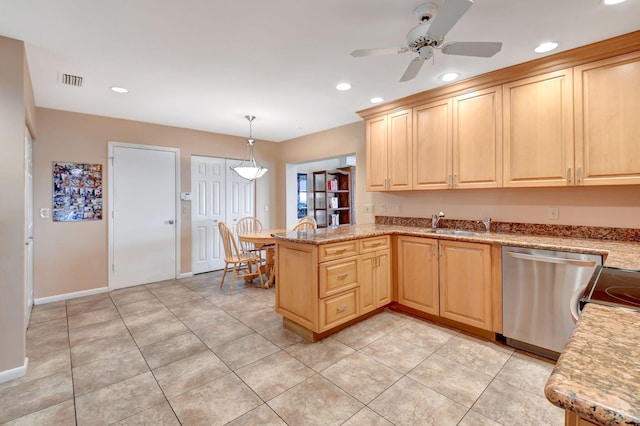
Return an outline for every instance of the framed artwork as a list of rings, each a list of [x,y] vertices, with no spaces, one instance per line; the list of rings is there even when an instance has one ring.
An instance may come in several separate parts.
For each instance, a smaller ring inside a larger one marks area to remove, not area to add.
[[[68,162],[53,162],[53,222],[60,222],[96,220],[102,220],[102,165]]]

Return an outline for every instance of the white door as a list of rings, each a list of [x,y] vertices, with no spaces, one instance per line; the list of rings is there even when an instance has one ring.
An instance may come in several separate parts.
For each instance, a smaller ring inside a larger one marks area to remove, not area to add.
[[[235,225],[241,218],[249,216],[254,216],[255,212],[254,207],[254,192],[255,182],[244,179],[239,176],[234,172],[230,170],[229,166],[237,164],[237,160],[227,160],[225,169],[228,170],[226,182],[226,220],[235,232]]]
[[[112,162],[110,177],[110,243],[111,253],[110,288],[113,289],[176,278],[177,246],[177,216],[176,212],[177,190],[177,161],[180,153],[177,149],[109,143],[110,155]]]
[[[218,223],[225,220],[225,191],[226,169],[225,159],[205,157],[191,156],[192,223],[192,272],[196,274],[224,268],[224,252],[218,232]]]
[[[228,168],[238,161],[219,158],[192,156],[191,162],[192,188],[192,270],[194,274],[224,269],[224,250],[218,231],[218,223],[224,221],[235,231],[235,224],[242,217],[254,215],[254,183],[241,178]]]
[[[26,301],[26,318],[25,327],[29,326],[30,315],[33,304],[33,182],[32,145],[32,141],[30,133],[25,125],[24,163],[25,175],[25,187],[24,191],[25,195],[25,250],[24,273]]]

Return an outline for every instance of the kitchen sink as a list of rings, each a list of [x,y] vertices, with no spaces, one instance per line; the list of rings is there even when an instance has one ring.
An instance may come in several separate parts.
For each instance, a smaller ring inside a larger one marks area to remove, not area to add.
[[[435,232],[437,234],[449,235],[466,236],[476,236],[480,234],[479,232],[461,230],[451,229],[436,229]]]

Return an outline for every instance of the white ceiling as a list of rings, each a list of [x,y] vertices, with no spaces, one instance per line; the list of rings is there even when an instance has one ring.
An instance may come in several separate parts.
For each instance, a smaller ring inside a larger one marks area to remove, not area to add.
[[[0,0],[0,35],[25,41],[37,106],[243,136],[249,132],[245,114],[256,114],[252,134],[259,140],[281,141],[360,120],[355,111],[373,106],[368,99],[378,95],[389,101],[440,86],[437,76],[447,71],[458,71],[466,78],[540,57],[532,51],[538,43],[551,40],[559,42],[558,52],[640,29],[640,0],[631,0],[616,6],[603,7],[600,0],[478,0],[452,29],[444,41],[503,41],[503,50],[492,58],[453,57],[436,52],[432,63],[425,64],[416,79],[402,84],[398,81],[414,54],[352,58],[349,53],[356,48],[404,46],[406,33],[418,23],[412,11],[422,0],[96,0]],[[61,73],[83,76],[85,80],[81,89],[60,84]],[[337,82],[350,81],[353,89],[344,93],[334,90]],[[108,89],[116,84],[131,90],[123,96]],[[431,0],[441,4],[446,0]]]

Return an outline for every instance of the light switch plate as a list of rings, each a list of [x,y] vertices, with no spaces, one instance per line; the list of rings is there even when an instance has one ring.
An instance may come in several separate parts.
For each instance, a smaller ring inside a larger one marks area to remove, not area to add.
[[[374,205],[370,204],[364,204],[363,207],[363,211],[366,213],[374,213],[375,211]]]
[[[559,218],[559,208],[557,207],[549,207],[548,210],[548,219],[553,220],[558,220]]]

